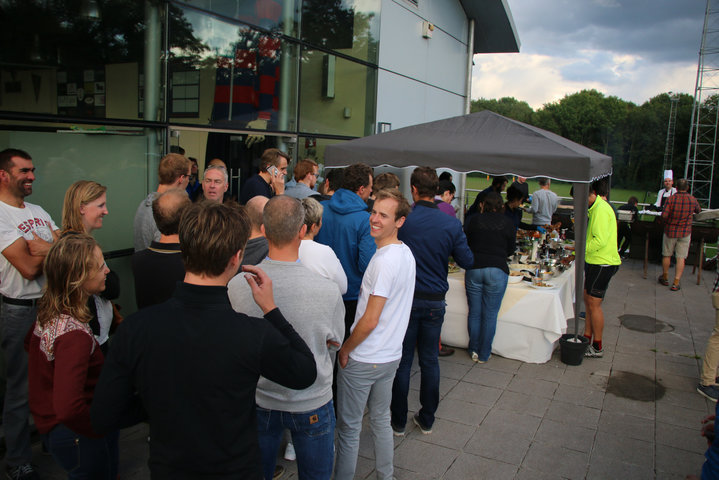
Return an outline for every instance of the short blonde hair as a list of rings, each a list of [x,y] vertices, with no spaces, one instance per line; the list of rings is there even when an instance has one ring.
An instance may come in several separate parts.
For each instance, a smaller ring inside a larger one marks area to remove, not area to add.
[[[312,225],[319,225],[322,219],[323,211],[323,207],[318,201],[311,197],[307,197],[302,200],[302,204],[304,208],[305,212],[304,222],[307,227],[308,233]]]
[[[85,232],[85,228],[80,210],[81,206],[85,205],[97,199],[108,191],[106,187],[94,181],[80,180],[71,185],[65,193],[62,212],[62,224],[64,231]]]

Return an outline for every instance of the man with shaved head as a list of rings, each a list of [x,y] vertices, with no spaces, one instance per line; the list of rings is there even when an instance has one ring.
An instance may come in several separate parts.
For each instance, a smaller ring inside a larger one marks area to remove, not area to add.
[[[256,265],[266,258],[268,253],[268,243],[262,230],[264,208],[269,200],[267,197],[259,195],[250,199],[245,206],[251,225],[251,231],[249,239],[247,243],[242,261],[242,265]]]
[[[258,265],[271,279],[274,290],[283,293],[275,298],[278,305],[287,320],[307,344],[314,355],[317,369],[317,378],[311,386],[303,390],[295,390],[284,387],[265,378],[260,378],[256,392],[258,436],[265,479],[272,478],[284,429],[290,429],[295,450],[299,478],[330,478],[334,459],[334,437],[335,417],[332,396],[333,365],[335,353],[344,335],[344,306],[338,285],[333,281],[311,271],[299,262],[299,248],[306,231],[304,208],[299,200],[281,194],[269,200],[264,208],[262,228],[269,246],[268,256]],[[233,308],[238,312],[250,315],[261,313],[252,299],[252,292],[243,275],[237,275],[228,283],[228,294]]]
[[[163,302],[171,297],[178,281],[182,281],[185,275],[185,269],[182,261],[178,234],[180,218],[183,212],[191,203],[186,191],[180,188],[172,188],[159,195],[152,203],[153,218],[161,234],[160,241],[153,241],[148,249],[133,253],[132,266],[134,277],[136,301],[138,309]]]

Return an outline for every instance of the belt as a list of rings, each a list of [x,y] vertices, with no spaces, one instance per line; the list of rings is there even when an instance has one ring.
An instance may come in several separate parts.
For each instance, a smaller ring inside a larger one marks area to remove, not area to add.
[[[2,294],[2,302],[12,305],[22,306],[35,307],[39,299],[40,298],[32,299],[18,299],[7,297]]]
[[[414,299],[433,301],[445,301],[445,293],[434,293],[414,291]]]

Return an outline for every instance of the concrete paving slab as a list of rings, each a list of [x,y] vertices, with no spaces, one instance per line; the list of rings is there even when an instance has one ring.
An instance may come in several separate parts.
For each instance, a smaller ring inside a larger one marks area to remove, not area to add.
[[[521,466],[528,469],[561,476],[561,477],[575,479],[584,478],[588,469],[589,459],[588,454],[564,448],[537,442],[533,442]]]
[[[520,465],[528,450],[531,443],[530,439],[525,438],[524,434],[519,433],[504,433],[498,436],[492,429],[480,427],[466,445],[463,451],[487,458],[515,465]]]
[[[532,469],[521,467],[517,473],[515,480],[566,480],[566,477],[558,475],[547,473]]]
[[[679,390],[671,388],[667,388],[665,394],[662,398],[657,400],[657,404],[663,403],[667,404],[696,410],[705,415],[709,412],[713,413],[715,404],[706,399],[696,392],[696,387],[699,381],[698,377],[697,380],[693,387],[689,390]]]
[[[704,459],[703,454],[695,452],[690,452],[663,445],[657,445],[656,452],[656,462],[657,478],[678,478],[685,478],[685,475],[692,473],[699,476]]]
[[[561,382],[555,392],[554,399],[555,401],[593,408],[601,408],[604,402],[605,392],[602,390],[591,389],[591,387],[586,387],[570,385],[566,385]]]
[[[476,427],[446,420],[441,418],[437,418],[432,427],[432,433],[427,435],[423,434],[418,428],[413,429],[411,434],[408,435],[408,438],[457,450],[462,449],[467,443],[476,431]]]
[[[480,366],[486,368],[493,370],[508,372],[512,373],[516,373],[523,362],[516,360],[504,358],[496,355],[494,355],[484,364]]]
[[[596,430],[592,428],[587,428],[583,426],[581,418],[576,418],[574,423],[563,423],[544,418],[541,423],[534,438],[535,441],[564,448],[575,451],[590,453],[593,445]]]
[[[597,455],[601,457],[611,458],[616,461],[623,462],[647,468],[653,468],[655,451],[653,443],[643,441],[606,432],[600,431],[596,434],[595,444],[591,455]]]
[[[526,394],[505,390],[500,397],[497,404],[494,408],[501,410],[506,410],[518,413],[525,413],[542,418],[552,400]]]
[[[662,445],[693,452],[699,451],[706,446],[706,439],[700,435],[700,428],[695,424],[688,426],[677,426],[661,422],[657,422],[656,427],[656,442],[657,446]]]
[[[519,413],[503,410],[493,409],[485,418],[478,430],[481,433],[488,436],[495,436],[510,435],[528,440],[533,439],[541,422],[541,419],[525,413]]]
[[[592,455],[590,462],[589,471],[587,475],[587,480],[597,480],[618,479],[623,478],[635,480],[650,480],[655,479],[655,473],[653,468],[639,466],[617,461],[616,459],[603,457],[598,455]]]
[[[509,464],[494,460],[485,458],[468,453],[462,453],[457,459],[443,478],[446,480],[465,480],[471,478],[490,478],[499,480],[504,479],[513,479],[518,469],[516,465]]]
[[[527,377],[539,380],[543,380],[556,383],[561,379],[566,369],[565,365],[560,363],[559,365],[547,363],[543,364],[539,364],[523,363],[518,370],[518,376],[523,377]]]
[[[654,402],[642,402],[619,397],[612,394],[607,394],[604,399],[603,410],[621,412],[654,420],[655,416],[655,409]]]
[[[489,411],[489,407],[455,399],[450,398],[446,398],[441,401],[435,416],[441,418],[462,424],[477,427],[481,422]]]
[[[626,414],[613,412],[608,410],[603,410],[598,423],[598,430],[610,434],[640,440],[646,442],[654,442],[655,438],[655,420]]]
[[[515,375],[514,373],[504,372],[478,367],[479,368],[474,368],[466,374],[462,380],[466,382],[470,382],[491,387],[501,388],[502,389],[506,387]]]
[[[524,376],[516,375],[507,387],[507,390],[550,399],[553,398],[555,392],[558,386],[558,383],[549,381],[531,378]]]
[[[657,423],[665,423],[671,425],[680,426],[688,428],[694,428],[698,430],[701,426],[701,421],[706,415],[702,412],[692,409],[684,408],[666,403],[656,402],[656,417]]]
[[[461,363],[443,362],[440,367],[440,372],[441,376],[451,379],[460,380],[472,369],[472,365],[462,364]]]
[[[555,399],[550,405],[544,417],[545,420],[551,420],[572,425],[580,424],[588,428],[596,429],[602,411],[598,408],[594,408],[560,401]]]
[[[429,475],[433,478],[439,478],[445,473],[460,454],[460,452],[456,450],[431,444],[411,438],[405,441],[395,450],[394,459],[395,466],[411,472],[417,472],[425,475]]]
[[[446,396],[447,399],[453,399],[486,406],[491,407],[493,406],[502,394],[502,390],[497,388],[489,387],[468,382],[462,381],[457,384]]]

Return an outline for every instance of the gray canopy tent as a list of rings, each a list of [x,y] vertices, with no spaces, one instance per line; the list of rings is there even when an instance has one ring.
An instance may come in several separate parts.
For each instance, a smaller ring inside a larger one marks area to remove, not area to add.
[[[589,183],[612,174],[612,161],[609,157],[550,132],[485,110],[481,112],[425,123],[329,146],[325,150],[325,167],[337,167],[362,162],[374,167],[387,165],[395,167],[428,166],[435,168],[445,167],[460,172],[479,172],[490,175],[517,175],[530,178],[540,176],[574,183],[575,239],[575,334],[582,300]]]

